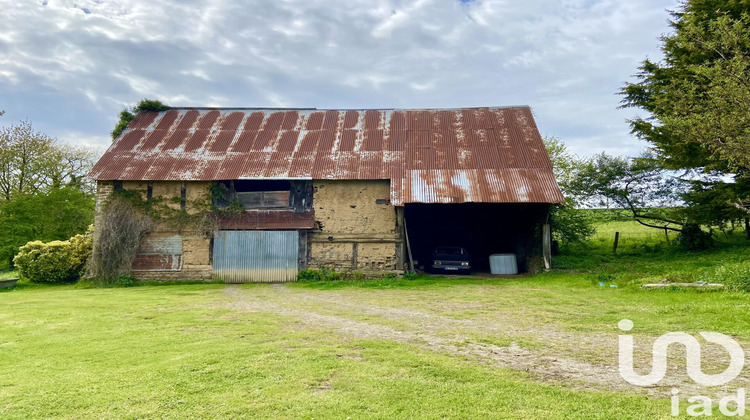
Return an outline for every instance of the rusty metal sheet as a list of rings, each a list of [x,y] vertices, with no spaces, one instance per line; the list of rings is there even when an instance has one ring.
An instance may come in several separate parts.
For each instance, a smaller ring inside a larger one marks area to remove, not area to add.
[[[163,144],[165,138],[168,134],[168,130],[158,129],[154,129],[148,133],[145,140],[138,149],[139,152],[147,152],[156,149],[159,145]]]
[[[191,134],[189,130],[185,129],[176,129],[168,136],[161,150],[174,150],[180,148],[189,139]]]
[[[406,112],[407,116],[407,129],[410,131],[415,130],[428,130],[432,127],[432,122],[428,111],[424,110],[410,110]]]
[[[142,238],[133,264],[133,270],[138,271],[180,271],[182,268],[182,238],[180,235],[157,233],[152,233]]]
[[[143,178],[145,180],[157,180],[168,179],[171,173],[171,170],[175,163],[175,161],[172,157],[167,154],[165,154],[155,158],[153,163]]]
[[[243,112],[236,111],[232,112],[224,118],[221,124],[221,130],[227,130],[236,131],[245,116]]]
[[[91,171],[90,177],[100,180],[219,180],[260,177],[336,179],[391,179],[392,202],[402,204],[425,198],[437,202],[561,202],[562,197],[552,175],[552,168],[529,107],[493,108],[397,110],[203,109],[171,109],[150,115],[139,115],[109,149]],[[463,177],[470,182],[447,182]]]
[[[318,144],[321,137],[321,130],[306,131],[303,136],[300,144],[298,149],[298,153],[302,153],[315,152],[318,148]],[[322,121],[322,115],[321,117],[321,123]]]
[[[563,199],[561,194],[552,174],[528,169],[520,169],[515,168],[502,170],[484,170],[480,169],[464,170],[408,170],[403,191],[403,203],[452,203],[475,202],[524,202],[528,203],[537,202],[558,202]]]
[[[384,150],[383,145],[383,139],[384,135],[382,129],[367,129],[363,134],[363,139],[362,146],[360,150],[363,152],[381,152]]]
[[[183,150],[186,152],[194,152],[202,149],[205,144],[209,142],[209,136],[213,133],[208,129],[198,129],[193,133],[185,145]]]
[[[364,114],[364,129],[368,131],[376,130],[380,130],[383,126],[384,116],[384,112],[377,110],[366,110]]]
[[[159,114],[158,112],[142,112],[137,114],[129,124],[127,128],[134,129],[145,129],[149,127],[154,121]]]
[[[146,135],[147,131],[140,129],[134,129],[126,132],[113,146],[112,152],[116,153],[129,152],[135,150],[136,148],[141,142]]]
[[[298,142],[300,133],[299,131],[286,131],[281,134],[278,145],[275,149],[281,152],[284,152],[290,155],[294,152]]]
[[[323,120],[325,114],[322,112],[314,112],[309,115],[306,124],[305,129],[310,131],[315,130],[319,130],[322,128]]]
[[[313,151],[307,152],[296,152],[289,169],[289,178],[299,178],[310,177],[310,175],[313,171],[313,166],[315,162],[315,156],[317,154]]]
[[[197,128],[201,130],[210,130],[214,125],[220,114],[218,110],[212,110],[202,115],[199,123]]]
[[[256,131],[260,130],[264,117],[264,113],[256,111],[251,113],[248,117],[244,127],[245,131],[251,130],[252,131]]]
[[[339,115],[339,111],[331,110],[327,110],[325,114],[323,122],[322,130],[331,131],[335,131],[338,127]]]
[[[233,215],[224,216],[219,219],[220,229],[237,230],[296,229],[310,229],[314,227],[315,221],[314,213],[310,212],[300,213],[295,213],[291,211],[268,210],[266,211],[248,211]]]
[[[264,173],[272,154],[271,152],[258,152],[255,151],[247,153],[247,159],[244,165],[241,177],[244,178],[263,177]]]
[[[283,130],[293,130],[297,126],[297,122],[299,118],[299,112],[295,110],[291,111],[284,112],[284,118],[280,128]]]
[[[338,151],[345,152],[350,152],[354,151],[356,143],[357,130],[345,129],[342,132],[341,139],[339,143]]]
[[[237,130],[226,130],[222,129],[218,134],[215,139],[207,150],[211,152],[224,153],[229,149],[229,147],[237,134]]]
[[[265,119],[263,127],[263,130],[270,132],[278,131],[280,129],[283,122],[285,113],[281,111],[271,112]]]
[[[191,109],[186,111],[175,130],[187,130],[194,127],[195,122],[197,121],[200,116],[200,111],[193,109]]]
[[[246,154],[232,153],[224,158],[217,173],[217,179],[224,180],[234,180],[243,176],[246,167],[246,163],[249,157]]]
[[[390,132],[392,133],[396,131],[405,131],[407,128],[406,118],[406,114],[402,111],[395,111],[391,113],[389,121]]]
[[[349,110],[344,113],[343,129],[350,129],[355,128],[358,122],[359,118],[359,112],[354,110]]]
[[[359,167],[357,177],[357,179],[389,179],[389,177],[383,175],[383,152],[379,151],[374,151],[370,152],[362,152],[359,154],[360,158]]]
[[[171,109],[161,115],[161,117],[158,123],[155,128],[157,130],[169,130],[172,126],[179,116],[179,111],[175,109]]]
[[[258,131],[250,130],[246,130],[241,132],[228,150],[239,153],[249,152],[253,150],[253,146],[257,137]]]
[[[290,169],[292,162],[292,156],[291,152],[277,151],[271,154],[268,161],[274,163],[266,165],[262,176],[265,178],[288,178]]]

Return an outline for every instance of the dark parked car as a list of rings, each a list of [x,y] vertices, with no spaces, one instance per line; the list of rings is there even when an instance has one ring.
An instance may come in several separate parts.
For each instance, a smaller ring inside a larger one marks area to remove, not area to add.
[[[454,246],[439,246],[441,247],[436,247],[432,255],[431,263],[430,267],[432,272],[437,272],[441,271],[448,272],[456,272],[467,273],[471,271],[470,257],[465,248]]]

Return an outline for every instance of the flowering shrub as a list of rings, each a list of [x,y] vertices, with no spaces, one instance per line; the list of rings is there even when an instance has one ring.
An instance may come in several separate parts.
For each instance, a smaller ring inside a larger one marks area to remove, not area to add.
[[[21,247],[14,259],[14,263],[19,272],[20,277],[35,283],[62,283],[76,281],[81,275],[92,248],[92,227],[84,234],[76,235],[67,241],[53,241],[45,243],[40,241],[32,241]]]

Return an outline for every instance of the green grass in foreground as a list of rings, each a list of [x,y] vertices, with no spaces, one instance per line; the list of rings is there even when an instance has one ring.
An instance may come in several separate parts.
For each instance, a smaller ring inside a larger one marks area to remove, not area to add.
[[[84,289],[73,286],[22,286],[0,294],[0,418],[355,418],[451,418],[640,419],[669,418],[669,399],[652,399],[639,394],[574,389],[467,357],[386,339],[359,339],[324,325],[304,324],[299,317],[272,311],[245,311],[226,305],[233,300],[223,284],[182,285],[100,289]],[[568,269],[527,278],[501,279],[418,278],[291,284],[285,294],[269,285],[242,285],[241,291],[259,302],[281,305],[295,294],[317,298],[294,303],[299,310],[395,328],[420,328],[408,315],[397,321],[357,310],[357,306],[411,311],[484,325],[512,325],[528,331],[560,331],[575,339],[552,342],[542,336],[456,326],[441,333],[466,335],[473,342],[504,346],[515,341],[525,348],[615,366],[617,354],[608,347],[594,355],[574,338],[591,334],[616,343],[616,323],[625,317],[635,321],[635,336],[652,338],[669,331],[716,331],[734,336],[746,348],[750,347],[750,294],[733,292],[703,293],[696,291],[642,291],[637,282],[672,272],[688,273],[750,258],[749,245],[734,237],[710,251],[684,254],[659,242],[659,237],[644,237],[629,244],[627,225],[617,226],[626,241],[614,256],[604,234],[587,247],[568,251],[555,261]],[[599,287],[596,280],[603,274],[610,275],[619,288]]]
[[[325,418],[658,418],[668,413],[668,402],[635,395],[570,390],[563,387],[535,382],[524,374],[394,342],[350,339],[321,329],[303,327],[293,318],[276,314],[239,312],[221,305],[226,299],[223,285],[184,285],[168,287],[143,287],[119,289],[75,289],[70,286],[47,287],[4,294],[0,301],[0,418],[196,417]],[[449,299],[473,299],[478,295],[477,284],[448,283],[393,291],[392,295],[418,297],[423,293],[435,293]],[[527,284],[519,283],[495,283],[497,296],[527,291]],[[562,302],[570,301],[580,291],[574,288]],[[263,291],[271,286],[248,286]]]

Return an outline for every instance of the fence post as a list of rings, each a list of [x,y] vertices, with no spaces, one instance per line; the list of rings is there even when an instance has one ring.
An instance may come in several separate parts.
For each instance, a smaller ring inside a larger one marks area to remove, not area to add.
[[[615,235],[613,249],[613,253],[616,253],[618,247],[619,237],[619,232],[615,232]]]

